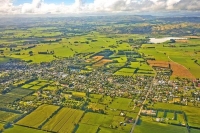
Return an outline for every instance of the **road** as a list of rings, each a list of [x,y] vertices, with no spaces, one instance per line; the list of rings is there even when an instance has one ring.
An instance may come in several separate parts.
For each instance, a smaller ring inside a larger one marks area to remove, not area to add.
[[[146,101],[149,95],[153,88],[153,84],[155,80],[157,74],[155,72],[155,75],[151,83],[150,88],[147,93],[145,97],[145,100],[144,100],[140,109],[140,111],[139,111],[134,124],[133,125],[131,130],[130,133],[133,133],[136,126],[138,122],[141,112]]]

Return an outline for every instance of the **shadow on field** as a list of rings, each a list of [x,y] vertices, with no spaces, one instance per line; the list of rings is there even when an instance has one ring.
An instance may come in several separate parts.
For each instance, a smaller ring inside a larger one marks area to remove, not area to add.
[[[71,132],[74,133],[78,130],[79,126],[79,124],[76,124],[74,130]]]
[[[137,123],[137,125],[141,125],[142,124],[142,120],[140,118]]]

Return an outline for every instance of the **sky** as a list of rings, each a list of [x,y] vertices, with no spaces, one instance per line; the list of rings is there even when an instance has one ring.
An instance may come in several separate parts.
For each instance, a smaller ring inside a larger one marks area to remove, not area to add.
[[[188,11],[195,12],[199,12],[200,10],[200,4],[199,0],[0,0],[0,14],[6,15],[7,14],[87,14],[104,13],[102,14],[111,13],[124,13],[122,12],[131,13],[152,12],[173,12],[177,11],[181,12]]]
[[[68,5],[72,4],[76,1],[74,0],[45,0],[45,3],[49,4],[54,3],[55,4],[59,4],[64,3]],[[31,0],[14,0],[13,3],[14,5],[18,5],[26,3],[30,3],[33,1]],[[90,3],[94,2],[94,0],[85,0],[85,3]]]

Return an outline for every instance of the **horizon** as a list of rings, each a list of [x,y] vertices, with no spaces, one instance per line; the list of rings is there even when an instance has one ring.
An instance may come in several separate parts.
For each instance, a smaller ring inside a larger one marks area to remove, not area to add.
[[[0,8],[0,12],[1,16],[4,15],[17,15],[21,14],[34,15],[48,14],[65,15],[75,14],[82,15],[88,14],[95,15],[101,14],[105,15],[110,14],[139,14],[143,13],[150,14],[158,14],[156,13],[163,14],[161,13],[166,14],[166,13],[170,14],[174,14],[174,12],[178,12],[179,14],[183,13],[186,14],[189,12],[195,13],[199,13],[200,9],[200,5],[197,0],[187,1],[189,0],[166,0],[168,1],[162,0],[109,0],[111,1],[103,0],[66,0],[68,1],[60,0],[6,0],[0,0],[1,4]]]

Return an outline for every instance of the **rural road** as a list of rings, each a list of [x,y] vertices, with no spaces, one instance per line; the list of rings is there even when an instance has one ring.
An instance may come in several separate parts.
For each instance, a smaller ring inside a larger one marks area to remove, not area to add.
[[[145,100],[143,102],[139,112],[138,113],[134,124],[133,125],[131,130],[130,133],[133,133],[136,126],[138,122],[141,112],[143,108],[143,106],[145,103],[149,95],[153,88],[153,84],[155,80],[157,73],[155,73],[155,75],[151,83],[150,88],[147,93],[145,97]]]

